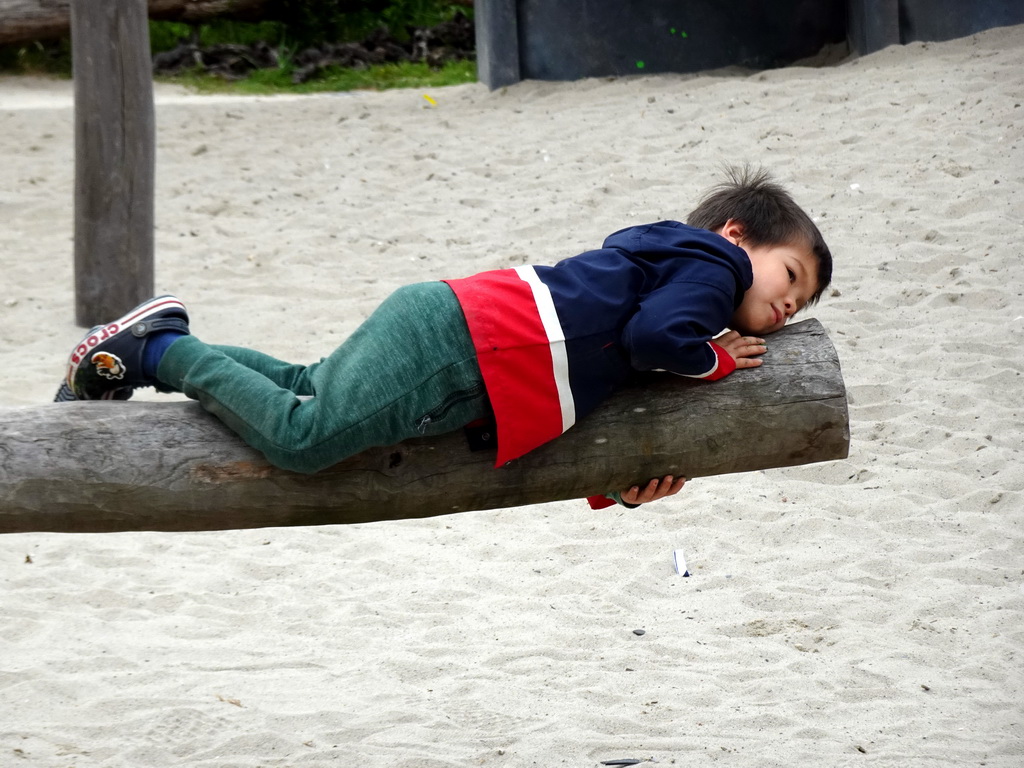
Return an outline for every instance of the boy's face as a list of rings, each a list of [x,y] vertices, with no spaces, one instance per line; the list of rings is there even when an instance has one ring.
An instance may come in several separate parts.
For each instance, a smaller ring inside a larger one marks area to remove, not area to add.
[[[731,327],[744,333],[767,334],[781,329],[792,315],[804,307],[817,290],[818,267],[816,258],[809,248],[792,245],[760,246],[747,246],[743,244],[742,225],[737,229],[731,219],[719,233],[746,251],[752,265],[753,283],[734,314]]]

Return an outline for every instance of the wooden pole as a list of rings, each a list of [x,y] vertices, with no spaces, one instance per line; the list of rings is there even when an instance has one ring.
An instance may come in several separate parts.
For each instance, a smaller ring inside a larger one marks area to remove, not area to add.
[[[736,372],[718,383],[695,382],[663,373],[623,390],[561,437],[505,467],[494,468],[492,451],[471,452],[462,432],[371,450],[312,476],[277,470],[195,403],[80,402],[0,409],[0,532],[53,531],[207,530],[349,523],[421,517],[582,497],[617,489],[667,473],[689,477],[756,470],[844,458],[848,454],[849,434],[845,389],[835,351],[818,321],[807,320],[771,336],[763,367]]]
[[[514,0],[486,0],[475,7],[474,16],[478,80],[492,90],[517,83],[522,79],[520,67],[520,46],[518,22],[518,3]]]
[[[72,56],[75,102],[75,134],[74,253],[77,324],[90,327],[122,313],[153,295],[155,125],[146,0],[73,0],[71,6]]]

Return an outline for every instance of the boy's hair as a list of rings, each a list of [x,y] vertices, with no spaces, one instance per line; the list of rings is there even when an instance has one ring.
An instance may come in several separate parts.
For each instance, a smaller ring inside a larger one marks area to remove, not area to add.
[[[832,255],[817,227],[805,211],[797,205],[783,187],[774,181],[769,172],[761,168],[743,167],[726,167],[726,179],[706,193],[696,209],[689,214],[686,221],[687,225],[718,232],[731,218],[744,225],[744,239],[754,246],[807,245],[818,261],[818,286],[808,304],[816,303],[830,283],[832,274]]]

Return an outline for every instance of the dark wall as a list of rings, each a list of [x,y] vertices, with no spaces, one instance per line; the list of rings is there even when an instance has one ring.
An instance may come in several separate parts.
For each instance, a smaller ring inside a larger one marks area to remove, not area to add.
[[[570,80],[584,77],[661,72],[691,72],[734,65],[756,68],[780,66],[817,53],[826,43],[845,40],[845,0],[748,0],[742,3],[707,0],[517,0],[517,17],[521,78],[550,80]]]
[[[913,41],[943,41],[971,35],[990,28],[1024,23],[1024,0],[899,0],[900,43],[907,43]]]
[[[475,0],[478,71],[480,80],[493,89],[525,79],[560,80],[660,72],[693,72],[735,65],[758,69],[787,65],[818,52],[827,44],[847,41],[857,53],[868,53],[890,45],[919,40],[944,40],[969,35],[991,27],[1024,23],[1024,0]]]
[[[904,44],[914,41],[943,41],[971,35],[990,28],[1024,23],[1024,0],[848,0],[848,38],[852,49],[864,55],[894,44]]]

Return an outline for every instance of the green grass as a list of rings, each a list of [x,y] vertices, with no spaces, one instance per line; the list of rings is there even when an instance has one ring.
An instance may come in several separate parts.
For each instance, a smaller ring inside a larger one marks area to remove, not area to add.
[[[423,88],[476,82],[476,64],[471,61],[452,62],[436,70],[422,63],[389,64],[360,69],[331,68],[319,73],[316,79],[300,84],[292,83],[293,66],[285,59],[279,68],[253,71],[246,79],[230,80],[197,71],[173,77],[159,75],[158,81],[182,84],[206,93],[269,94],[344,91],[361,89],[380,90],[395,88]],[[70,42],[65,40],[50,42],[0,46],[0,74],[46,75],[66,78],[71,76]],[[285,27],[277,22],[247,23],[216,21],[196,27],[200,45],[213,45],[224,41],[249,45],[265,39],[286,53],[291,48]],[[173,49],[182,39],[189,39],[193,29],[187,25],[170,22],[150,22],[151,49],[155,52]],[[406,6],[431,5],[425,0],[406,0]]]
[[[474,61],[459,61],[450,63],[436,70],[423,63],[402,63],[381,65],[363,69],[330,68],[322,71],[316,79],[300,84],[294,84],[291,79],[293,68],[287,62],[277,69],[255,70],[246,79],[230,80],[200,72],[188,73],[178,76],[157,76],[156,81],[181,84],[203,93],[233,93],[245,95],[260,95],[290,93],[311,93],[337,91],[436,87],[477,82],[476,65]],[[0,55],[0,74],[31,75],[43,75],[67,78],[71,76],[70,58],[67,51],[43,50],[30,45],[18,51],[10,50],[7,58]]]
[[[158,77],[158,81],[182,84],[203,93],[231,93],[249,95],[260,95],[290,93],[310,93],[357,90],[382,90],[396,88],[412,88],[435,87],[476,82],[476,63],[471,61],[460,61],[447,64],[442,69],[434,70],[424,63],[400,63],[375,66],[365,69],[330,68],[323,71],[317,79],[300,84],[292,84],[292,67],[287,64],[277,69],[255,70],[246,79],[231,81],[199,72],[173,77]]]
[[[71,59],[70,44],[67,40],[54,43],[33,42],[22,44],[13,44],[0,47],[0,74],[27,75],[46,75],[71,78]]]
[[[216,20],[212,22],[198,25],[194,27],[183,23],[159,21],[149,21],[150,46],[154,53],[174,49],[182,40],[191,41],[194,31],[197,35],[199,45],[206,46],[227,43],[249,45],[264,41],[275,45],[285,40],[286,32],[284,25],[276,22],[238,22]]]

